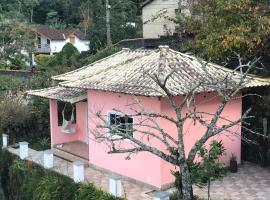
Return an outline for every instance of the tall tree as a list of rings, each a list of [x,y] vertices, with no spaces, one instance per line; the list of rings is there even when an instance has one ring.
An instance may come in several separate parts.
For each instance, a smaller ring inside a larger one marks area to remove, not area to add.
[[[22,11],[26,17],[27,17],[29,22],[32,23],[33,21],[33,17],[34,9],[38,4],[39,6],[39,0],[19,0],[19,1],[21,5]]]
[[[110,10],[111,15],[110,16],[110,25],[111,31],[112,43],[116,43],[121,40],[127,38],[132,38],[140,36],[141,24],[141,20],[139,16],[137,16],[137,4],[130,0],[111,0],[110,5],[111,9]],[[90,40],[92,51],[94,52],[103,47],[107,45],[106,26],[106,8],[104,2],[101,0],[93,1],[95,0],[90,0],[90,7],[93,8],[92,13],[92,23],[88,30],[88,36]]]
[[[236,66],[237,62],[237,57],[234,52],[239,53],[244,60],[249,60],[255,57],[262,57],[261,62],[261,66],[268,65],[270,59],[269,54],[270,50],[269,46],[270,32],[270,2],[265,0],[242,0],[238,1],[232,0],[201,0],[199,1],[193,1],[189,8],[191,11],[191,15],[183,15],[179,16],[179,31],[183,33],[191,33],[195,36],[187,45],[188,48],[206,59],[219,63],[225,63],[231,66]],[[266,67],[265,70],[269,70]]]
[[[81,19],[82,17],[80,24],[80,25],[84,31],[85,35],[87,32],[87,30],[92,23],[93,12],[93,8],[91,8],[90,2],[89,0],[87,1],[82,3],[80,7]]]
[[[9,19],[16,19],[18,21],[24,21],[25,19],[25,17],[22,12],[22,7],[19,1],[15,0],[1,0],[0,5],[0,21],[1,21]]]
[[[28,25],[19,23],[15,21],[3,21],[1,22],[0,23],[0,28],[1,32],[0,37],[0,60],[4,62],[11,61],[15,57],[20,57],[21,59],[28,60],[30,59],[29,55],[33,52],[35,38],[35,34],[34,33]]]

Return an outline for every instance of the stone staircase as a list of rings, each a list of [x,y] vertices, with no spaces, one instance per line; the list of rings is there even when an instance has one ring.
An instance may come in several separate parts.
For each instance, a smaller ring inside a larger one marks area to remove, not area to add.
[[[59,158],[60,158],[69,162],[80,161],[84,163],[85,167],[89,167],[89,162],[88,160],[77,155],[75,155],[60,148],[54,147],[53,146],[52,150],[54,154],[54,156],[55,156]]]

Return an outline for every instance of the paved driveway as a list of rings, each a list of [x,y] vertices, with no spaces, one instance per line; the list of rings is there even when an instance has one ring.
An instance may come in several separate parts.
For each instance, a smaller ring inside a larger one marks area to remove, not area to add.
[[[211,192],[212,196],[218,199],[244,200],[270,200],[270,168],[261,168],[260,166],[246,162],[239,168],[238,173],[229,173],[225,176],[223,180],[213,182]],[[195,193],[202,197],[206,196],[206,191],[201,189],[195,188]]]

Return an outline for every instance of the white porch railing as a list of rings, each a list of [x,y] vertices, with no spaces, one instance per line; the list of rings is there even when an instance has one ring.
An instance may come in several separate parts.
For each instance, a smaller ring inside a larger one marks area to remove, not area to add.
[[[50,53],[51,51],[50,44],[37,44],[36,47],[36,52],[41,53]]]

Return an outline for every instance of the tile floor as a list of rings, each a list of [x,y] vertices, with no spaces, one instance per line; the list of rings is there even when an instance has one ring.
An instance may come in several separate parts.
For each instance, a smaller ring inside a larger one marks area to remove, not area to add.
[[[66,152],[71,153],[80,157],[84,159],[89,160],[89,145],[83,142],[79,141],[75,141],[73,142],[66,143],[59,145],[55,145],[55,148]]]

